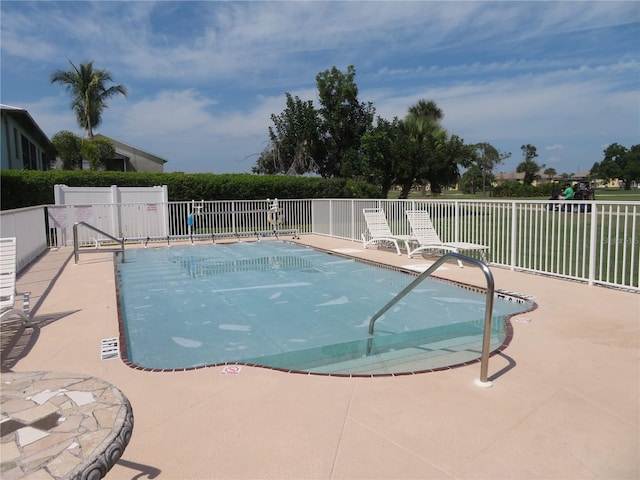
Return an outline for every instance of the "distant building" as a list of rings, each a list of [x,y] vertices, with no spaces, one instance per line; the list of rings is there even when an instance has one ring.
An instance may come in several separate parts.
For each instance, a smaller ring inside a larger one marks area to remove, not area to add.
[[[555,175],[551,178],[542,171],[538,172],[539,179],[533,181],[532,185],[536,186],[536,185],[554,182],[564,182],[568,180],[575,181],[585,181],[589,180],[590,170],[573,175],[569,178],[565,175]],[[502,172],[495,174],[496,183],[499,182],[514,181],[523,183],[525,174],[522,172]]]
[[[53,145],[49,139],[30,115],[27,110],[16,107],[0,104],[0,121],[1,169],[16,169],[47,170],[52,159]]]
[[[26,109],[0,104],[1,119],[0,134],[1,169],[15,169],[46,170],[59,167],[60,161],[54,158],[55,147]],[[128,171],[162,173],[167,160],[151,153],[103,135],[99,134],[94,136],[105,138],[112,142],[116,153],[114,158],[106,161],[105,169],[113,171]]]
[[[164,165],[168,160],[138,148],[98,133],[94,138],[104,138],[112,142],[116,153],[114,158],[106,161],[105,169],[111,171],[126,171],[160,173],[164,172]]]

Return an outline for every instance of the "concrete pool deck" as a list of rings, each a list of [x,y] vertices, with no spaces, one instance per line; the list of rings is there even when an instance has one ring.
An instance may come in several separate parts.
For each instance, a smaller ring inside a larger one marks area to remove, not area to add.
[[[439,372],[397,377],[347,378],[293,374],[243,366],[237,371],[219,366],[183,372],[147,372],[130,368],[117,358],[100,360],[100,340],[119,336],[113,260],[110,252],[83,253],[75,266],[69,247],[46,253],[18,277],[18,292],[31,290],[36,319],[42,322],[10,364],[12,372],[49,371],[72,372],[98,377],[116,386],[130,399],[135,421],[131,442],[106,479],[162,478],[173,479],[563,479],[571,478],[632,479],[640,478],[640,364],[639,360],[640,298],[638,294],[491,267],[497,288],[532,296],[539,308],[513,318],[514,337],[507,349],[491,358],[488,371],[493,388],[478,388],[473,381],[479,377],[480,364]],[[397,266],[421,268],[434,262],[430,259],[401,257],[386,249],[363,250],[362,244],[306,234],[298,242]],[[446,263],[436,275],[484,287],[486,282],[479,269]]]

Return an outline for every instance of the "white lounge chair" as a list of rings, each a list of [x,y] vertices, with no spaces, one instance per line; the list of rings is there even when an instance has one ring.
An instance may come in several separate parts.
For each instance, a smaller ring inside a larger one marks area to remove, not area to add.
[[[392,233],[387,221],[384,211],[380,208],[364,208],[363,212],[367,225],[369,236],[362,234],[361,237],[365,248],[372,244],[380,244],[389,243],[394,245],[398,254],[401,255],[400,247],[397,242],[406,242],[412,237],[409,235],[396,235]]]
[[[29,311],[29,293],[25,293],[23,297],[23,306],[22,310],[14,308],[16,289],[16,237],[0,238],[0,322],[15,316],[21,318],[24,326],[32,326]]]
[[[462,250],[476,250],[480,252],[482,260],[486,263],[487,261],[485,252],[489,247],[484,245],[466,242],[442,242],[432,223],[428,211],[422,210],[407,210],[406,214],[411,226],[413,241],[405,243],[409,258],[417,253],[429,250],[443,250],[457,253]],[[417,248],[411,250],[411,243],[418,243]],[[463,267],[462,262],[458,261],[459,266]]]

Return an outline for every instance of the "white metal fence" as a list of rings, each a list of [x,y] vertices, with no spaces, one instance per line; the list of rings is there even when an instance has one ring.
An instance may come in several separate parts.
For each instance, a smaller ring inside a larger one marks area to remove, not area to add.
[[[173,239],[214,239],[223,236],[247,236],[271,234],[296,230],[301,233],[310,233],[310,224],[311,200],[279,200],[277,210],[273,210],[273,200],[261,200],[233,201],[199,201],[159,203],[155,204],[139,203],[72,205],[48,207],[49,232],[52,246],[73,245],[72,229],[74,222],[83,221],[90,224],[114,237],[123,238],[128,242],[151,241],[165,241]],[[101,237],[92,231],[79,231],[79,245],[99,245],[110,240]]]
[[[117,238],[124,238],[128,241],[167,241],[186,238],[215,240],[217,236],[267,235],[295,231],[301,234],[312,233],[358,241],[367,228],[361,209],[376,207],[384,208],[393,233],[410,235],[410,228],[404,212],[409,209],[423,209],[429,211],[435,227],[443,241],[465,241],[489,245],[488,258],[492,265],[572,279],[589,283],[640,291],[640,202],[588,202],[571,204],[546,200],[533,201],[489,200],[390,200],[344,199],[279,200],[279,211],[272,212],[272,200],[208,201],[71,205],[64,206],[64,213],[51,214],[52,206],[2,212],[2,236],[16,236],[25,249],[24,265],[32,259],[35,252],[42,251],[43,239],[48,237],[50,246],[70,245],[72,241],[72,224],[77,221],[85,221]],[[100,244],[103,240],[86,231],[80,240],[84,244]],[[41,240],[32,240],[34,234]]]
[[[409,209],[428,210],[442,241],[463,241],[489,245],[488,257],[491,264],[513,269],[557,276],[596,284],[640,290],[640,202],[596,202],[570,203],[545,200],[532,201],[486,200],[313,200],[313,233],[354,240],[358,240],[367,227],[361,209],[375,207],[384,208],[393,234],[410,234],[410,228],[404,212]]]

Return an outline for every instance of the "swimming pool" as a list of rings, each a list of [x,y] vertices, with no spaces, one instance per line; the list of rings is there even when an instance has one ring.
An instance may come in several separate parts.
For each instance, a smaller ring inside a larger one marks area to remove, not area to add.
[[[128,250],[126,263],[117,263],[118,291],[125,361],[134,366],[154,370],[176,370],[231,363],[255,365],[285,370],[325,374],[354,375],[398,374],[444,368],[477,360],[481,354],[485,301],[485,294],[431,278],[426,280],[377,321],[371,355],[366,355],[369,319],[416,277],[410,274],[280,241],[264,241],[227,244],[194,245]],[[500,301],[495,299],[493,316],[492,349],[498,348],[507,338],[506,317],[533,308],[530,300]]]

